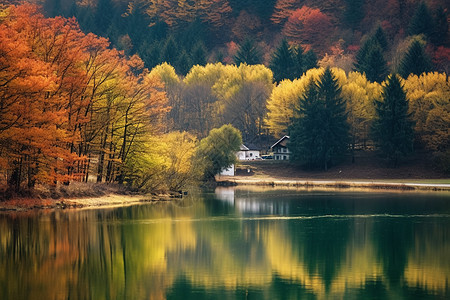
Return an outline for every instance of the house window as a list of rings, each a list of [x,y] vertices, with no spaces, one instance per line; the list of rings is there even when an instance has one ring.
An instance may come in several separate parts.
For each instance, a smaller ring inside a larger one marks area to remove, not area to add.
[[[283,155],[283,160],[287,160],[287,156]]]

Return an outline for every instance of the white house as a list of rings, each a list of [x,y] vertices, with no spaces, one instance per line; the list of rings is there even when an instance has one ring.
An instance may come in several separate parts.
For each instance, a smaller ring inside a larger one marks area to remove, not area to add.
[[[275,160],[289,160],[290,152],[288,148],[287,147],[287,143],[289,140],[289,136],[284,135],[281,139],[280,139],[273,145],[271,147],[271,151],[273,152],[273,156]]]
[[[238,160],[241,161],[251,160],[260,159],[260,152],[254,145],[250,145],[247,147],[246,145],[242,145],[241,144],[240,149],[236,154]]]

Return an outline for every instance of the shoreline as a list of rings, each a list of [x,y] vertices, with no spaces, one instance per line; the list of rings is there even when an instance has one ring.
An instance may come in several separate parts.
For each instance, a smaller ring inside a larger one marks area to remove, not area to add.
[[[409,191],[450,191],[450,184],[430,183],[417,183],[405,181],[396,182],[387,180],[353,180],[349,179],[335,180],[310,180],[298,179],[264,178],[255,178],[253,179],[242,176],[221,176],[217,180],[218,185],[223,186],[247,186],[286,187],[309,188],[333,188],[345,190],[346,189],[360,189]]]
[[[48,210],[63,209],[75,209],[79,210],[84,209],[109,208],[123,207],[148,203],[153,203],[170,201],[178,199],[171,194],[157,195],[152,194],[128,195],[112,193],[111,194],[95,196],[72,198],[48,199],[16,198],[0,202],[0,213],[9,213]]]
[[[331,189],[339,191],[367,191],[416,192],[450,192],[450,184],[430,183],[417,183],[394,179],[392,181],[386,180],[354,180],[350,179],[328,180],[318,180],[292,179],[268,177],[250,178],[247,176],[218,176],[216,179],[217,186],[226,187],[232,187],[237,186],[242,187],[275,188],[292,188],[308,190],[319,189]],[[169,194],[127,194],[111,192],[103,195],[78,196],[57,199],[47,198],[42,199],[38,198],[16,198],[4,201],[0,201],[0,214],[61,209],[86,209],[109,208],[123,207],[148,203],[154,203],[170,201],[181,198],[181,195]]]

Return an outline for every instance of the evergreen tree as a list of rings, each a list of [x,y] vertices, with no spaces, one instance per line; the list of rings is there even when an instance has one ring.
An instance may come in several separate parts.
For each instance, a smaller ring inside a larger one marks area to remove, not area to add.
[[[188,73],[192,66],[192,62],[190,57],[186,51],[187,50],[182,50],[180,55],[179,56],[175,66],[174,66],[178,74],[186,75]]]
[[[294,78],[300,78],[303,74],[305,70],[304,69],[305,59],[303,50],[301,46],[296,46],[298,47],[293,48],[294,60],[295,67],[294,74]]]
[[[445,45],[447,43],[448,39],[448,23],[447,14],[445,10],[441,7],[440,7],[436,10],[435,14],[433,31],[430,38],[433,44],[437,46]]]
[[[319,67],[318,66],[318,61],[317,56],[313,50],[312,49],[310,50],[304,54],[303,72],[305,72],[310,69]]]
[[[193,48],[192,51],[191,59],[192,65],[202,65],[202,66],[206,65],[207,59],[206,61],[207,51],[203,43],[202,42],[198,42]]]
[[[331,70],[328,67],[320,77],[318,83],[311,81],[308,85],[304,94],[300,99],[298,117],[294,118],[291,126],[289,130],[290,134],[290,138],[289,147],[292,153],[293,160],[310,168],[323,168],[327,170],[329,166],[337,162],[342,155],[346,152],[349,139],[349,126],[347,122],[346,108],[346,104],[344,100],[341,96],[341,88],[338,83]]]
[[[382,49],[384,51],[386,51],[388,47],[388,44],[385,32],[381,26],[378,26],[373,35],[372,34],[372,39],[374,39],[379,45]]]
[[[98,0],[97,5],[94,16],[95,28],[93,31],[97,34],[101,36],[106,36],[109,28],[111,24],[114,17],[114,5],[112,1],[110,0]]]
[[[356,56],[354,67],[355,70],[366,75],[367,79],[374,82],[382,82],[387,74],[388,73],[387,62],[385,61],[382,48],[379,43],[376,33],[376,34],[366,41],[358,52]],[[382,39],[381,33],[379,38]]]
[[[274,81],[279,82],[285,79],[294,79],[296,74],[295,73],[296,63],[293,52],[288,43],[286,39],[283,39],[278,47],[272,55],[272,58],[270,62],[270,69],[272,70],[274,77]]]
[[[245,63],[249,65],[261,64],[262,60],[262,54],[260,48],[255,44],[253,40],[247,39],[240,45],[240,46],[234,58],[236,65],[240,65],[241,63]]]
[[[416,35],[423,34],[430,38],[433,28],[433,19],[429,10],[425,2],[421,2],[418,6],[412,18],[409,26],[408,31],[410,35]]]
[[[345,12],[344,15],[346,23],[353,29],[357,28],[357,27],[361,21],[364,17],[364,4],[365,0],[345,0],[346,6]]]
[[[406,53],[400,63],[399,74],[405,79],[411,74],[419,75],[425,72],[428,72],[432,70],[432,66],[430,57],[425,53],[424,47],[420,41],[414,40]]]
[[[363,73],[365,73],[368,80],[373,82],[377,82],[381,83],[385,78],[388,72],[387,64],[383,56],[382,48],[377,44],[370,49],[367,55],[363,70]]]
[[[408,103],[405,92],[398,76],[395,74],[389,77],[386,85],[384,86],[382,94],[382,101],[375,101],[376,117],[373,124],[372,133],[374,139],[378,144],[382,153],[390,162],[395,168],[402,157],[413,151],[414,124],[408,111]]]
[[[178,61],[179,50],[175,41],[173,37],[169,37],[166,41],[166,42],[161,52],[161,57],[160,61],[162,62],[166,62],[172,65],[176,65],[177,59]]]

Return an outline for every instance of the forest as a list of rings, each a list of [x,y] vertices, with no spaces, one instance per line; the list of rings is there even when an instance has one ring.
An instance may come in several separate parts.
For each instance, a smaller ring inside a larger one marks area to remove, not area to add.
[[[0,1],[0,190],[18,192],[32,189],[38,184],[56,185],[79,181],[114,182],[145,190],[178,190],[196,178],[209,179],[233,159],[223,149],[233,152],[242,142],[255,144],[265,150],[282,135],[290,134],[294,160],[303,167],[328,169],[339,162],[339,157],[353,149],[376,147],[394,167],[414,149],[427,150],[441,167],[450,166],[450,110],[448,9],[446,1],[356,0],[301,1],[297,0],[260,1],[204,0],[195,1],[157,0],[35,0],[31,1]]]

